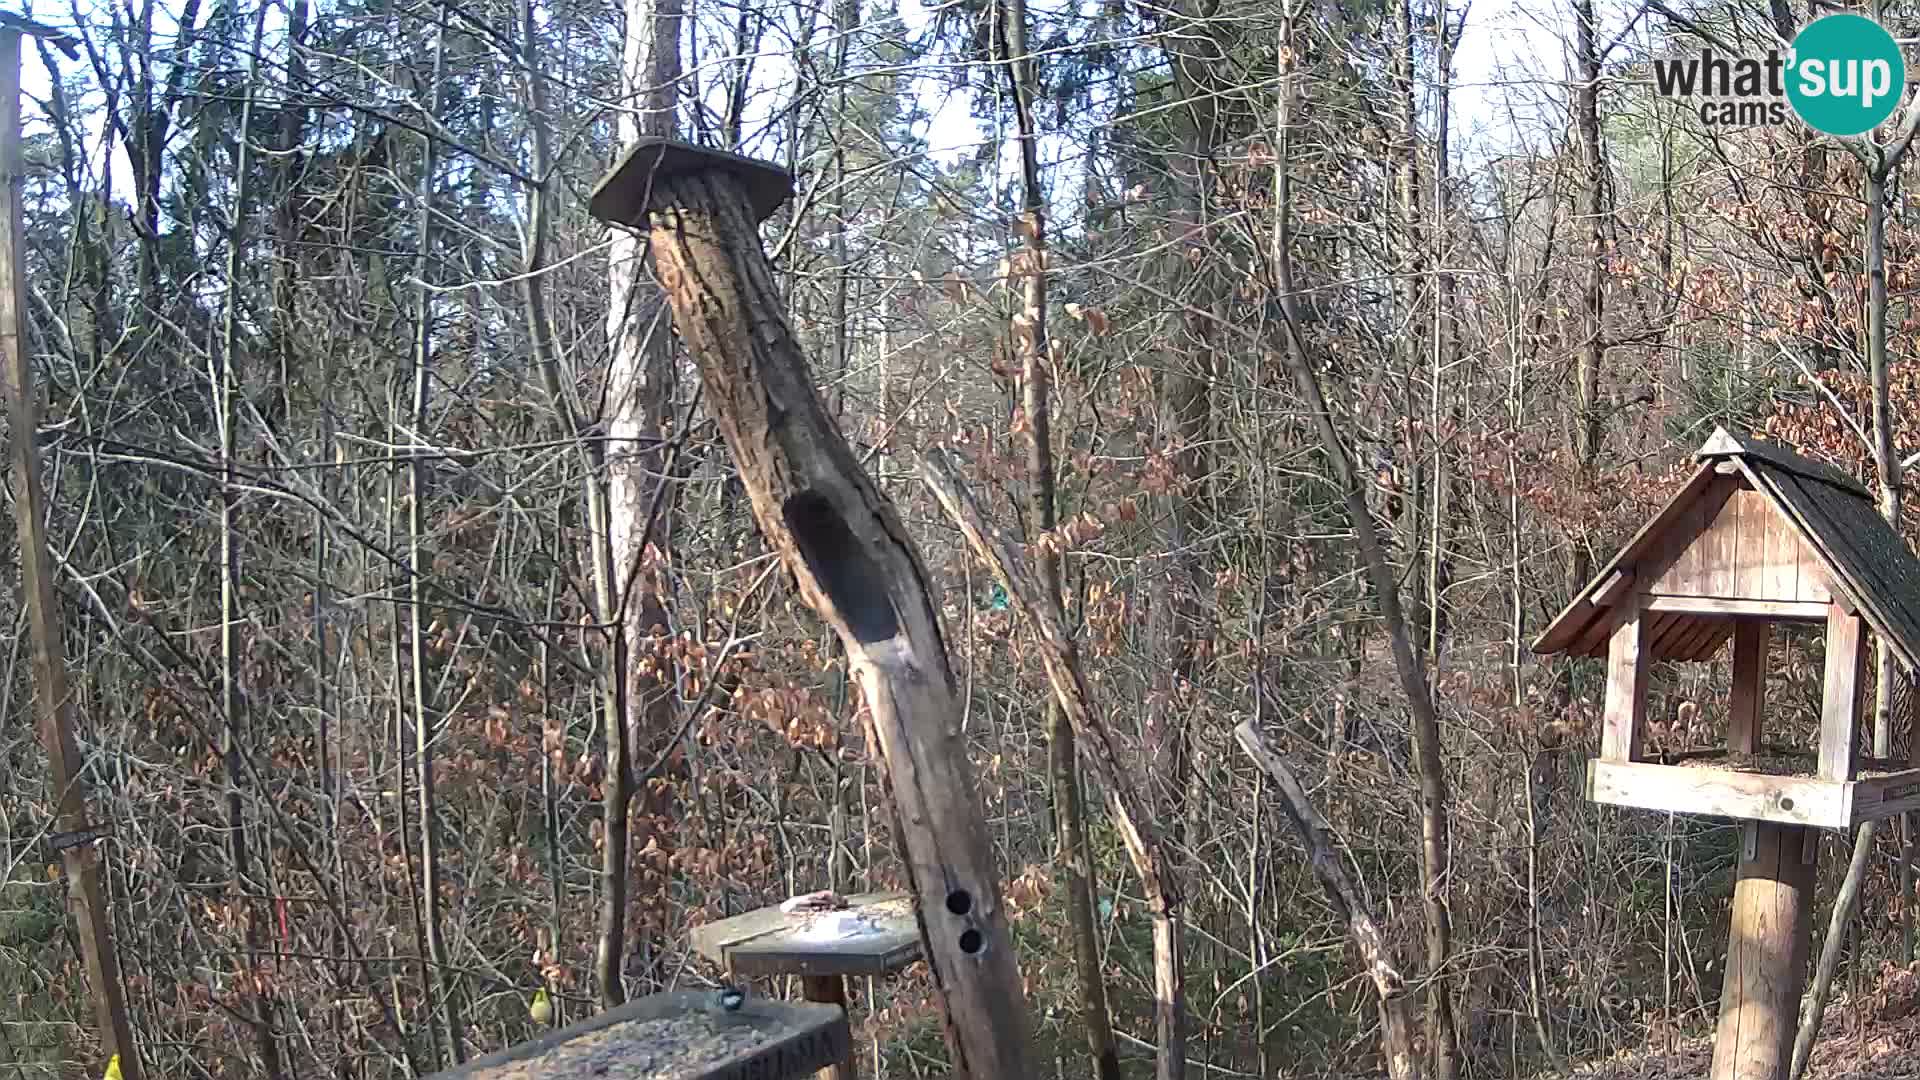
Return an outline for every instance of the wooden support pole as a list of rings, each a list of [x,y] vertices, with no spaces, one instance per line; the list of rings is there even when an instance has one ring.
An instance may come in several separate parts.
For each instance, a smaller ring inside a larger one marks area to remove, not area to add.
[[[1643,613],[1644,597],[1629,592],[1619,600],[1619,618],[1611,634],[1603,715],[1601,758],[1608,761],[1631,762],[1639,759],[1645,716],[1649,665],[1652,659],[1647,641],[1648,621]]]
[[[903,857],[914,893],[929,966],[945,1008],[945,1026],[956,1074],[983,1079],[1039,1076],[1032,1056],[1030,1023],[990,843],[961,731],[962,702],[946,655],[937,609],[938,591],[891,500],[877,489],[823,405],[803,352],[786,318],[757,226],[792,190],[785,171],[750,159],[656,138],[640,140],[596,190],[589,208],[598,219],[646,228],[651,259],[670,303],[676,328],[700,370],[707,406],[730,447],[759,529],[795,579],[802,597],[837,633],[866,701],[873,741],[885,760]]]
[[[1830,610],[1827,625],[1821,724],[1817,775],[1823,779],[1848,781],[1853,780],[1861,714],[1861,689],[1864,683],[1866,651],[1864,647],[1863,621],[1859,615],[1846,612],[1836,603]]]
[[[37,732],[49,758],[49,783],[61,832],[83,832],[93,823],[76,741],[59,603],[53,583],[54,569],[44,529],[45,507],[35,441],[39,427],[34,379],[25,341],[26,289],[22,269],[24,167],[21,136],[21,37],[36,26],[10,16],[0,19],[0,170],[4,170],[0,214],[8,233],[0,248],[0,345],[3,351],[22,583],[32,645]],[[95,845],[87,843],[65,848],[62,855],[69,901],[94,1002],[98,1034],[107,1057],[118,1055],[124,1080],[140,1080],[142,1073],[131,1035]],[[49,31],[56,43],[71,42]]]
[[[1734,894],[1719,1021],[1710,1080],[1787,1080],[1810,947],[1810,917],[1817,860],[1806,858],[1807,827],[1748,821],[1754,840],[1751,852],[1743,850]]]
[[[808,976],[801,977],[803,997],[807,1001],[837,1005],[852,1023],[843,976],[837,975]],[[817,1080],[857,1080],[857,1053],[850,1042],[847,1054],[843,1061],[822,1069],[816,1074]]]
[[[1766,667],[1771,628],[1767,623],[1751,619],[1742,619],[1735,623],[1732,674],[1732,687],[1728,731],[1728,748],[1735,754],[1758,754],[1762,740]]]

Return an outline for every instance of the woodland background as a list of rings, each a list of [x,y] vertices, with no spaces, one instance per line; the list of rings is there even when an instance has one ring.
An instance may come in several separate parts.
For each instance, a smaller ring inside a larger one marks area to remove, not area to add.
[[[880,775],[836,646],[767,555],[635,245],[585,215],[588,190],[634,134],[660,130],[788,165],[799,193],[764,229],[827,404],[901,507],[945,590],[946,629],[1041,1045],[1072,1076],[1089,1067],[1075,940],[1092,943],[1128,1071],[1154,1050],[1151,929],[1102,801],[1086,793],[1093,887],[1078,939],[1056,835],[1073,786],[1027,634],[912,474],[911,450],[951,447],[1002,526],[1060,551],[1064,602],[1108,726],[1135,745],[1186,896],[1190,1075],[1343,1076],[1378,1069],[1373,994],[1265,783],[1230,736],[1249,717],[1308,782],[1423,998],[1438,987],[1463,1073],[1499,1077],[1650,1046],[1712,1022],[1738,832],[1724,823],[1604,810],[1579,797],[1596,734],[1600,665],[1535,659],[1526,643],[1661,502],[1715,424],[1780,438],[1899,494],[1899,462],[1917,448],[1912,164],[1878,169],[1800,126],[1715,131],[1652,91],[1644,61],[1715,37],[1751,50],[1810,17],[1792,1],[1550,7],[1565,77],[1517,81],[1461,135],[1448,93],[1463,11],[1431,0],[959,0],[906,13],[872,1],[156,0],[86,6],[28,12],[78,34],[82,61],[39,50],[50,78],[28,106],[27,263],[45,423],[40,440],[87,774],[114,835],[101,846],[131,1014],[151,1076],[382,1077],[429,1071],[533,1035],[527,999],[546,984],[570,1021],[624,995],[704,982],[687,927],[807,890],[899,887]],[[0,1077],[97,1076],[101,1061],[62,892],[36,842],[52,827],[19,613],[0,641]],[[1404,618],[1384,619],[1324,445],[1283,359],[1281,265],[1314,367],[1396,576]],[[876,1073],[939,1073],[945,1053],[924,973],[854,989],[858,1037]],[[1843,979],[1861,994],[1913,953],[1898,830],[1876,839]],[[1660,676],[1655,743],[1721,737],[1726,658]],[[1817,714],[1818,636],[1777,651],[1769,729],[1804,740]],[[983,137],[964,154],[930,155],[928,110],[949,97],[967,104]],[[1389,650],[1396,629],[1422,657],[1436,708],[1428,746]],[[1057,522],[1046,521],[1030,451],[1036,429],[1053,454]],[[621,727],[631,799],[609,795],[608,722]],[[1884,233],[1885,298],[1868,289],[1872,216]],[[1827,844],[1822,903],[1847,866],[1840,839]],[[1034,356],[1052,373],[1040,410],[1026,393]]]

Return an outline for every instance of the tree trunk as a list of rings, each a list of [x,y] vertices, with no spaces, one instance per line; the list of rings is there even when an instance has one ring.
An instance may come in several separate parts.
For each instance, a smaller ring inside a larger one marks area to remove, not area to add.
[[[268,1080],[279,1080],[283,1073],[278,1044],[273,1035],[273,1004],[262,977],[258,897],[265,892],[254,880],[242,786],[245,717],[249,708],[241,686],[242,664],[239,630],[247,619],[240,610],[238,536],[235,515],[240,498],[236,452],[237,397],[240,392],[238,357],[240,351],[239,310],[251,140],[243,135],[237,139],[233,206],[228,233],[227,285],[217,395],[220,411],[219,433],[222,470],[220,524],[221,576],[221,704],[223,719],[221,746],[226,772],[227,829],[233,899],[239,910],[246,955],[245,981],[233,989],[242,1001]],[[255,16],[248,87],[240,109],[240,131],[250,131],[265,10],[264,5]]]
[[[1021,356],[1025,412],[1030,539],[1040,540],[1055,527],[1057,515],[1049,397],[1052,359],[1048,334],[1047,231],[1044,195],[1040,182],[1036,125],[1031,105],[1036,91],[1034,63],[1028,51],[1026,0],[1007,0],[998,41],[1019,137],[1023,203],[1020,231],[1025,238],[1026,265],[1021,279],[1021,306],[1012,319],[1012,335]],[[1110,1016],[1093,904],[1092,865],[1077,774],[1074,732],[1063,708],[1049,697],[1047,715],[1050,783],[1057,826],[1057,863],[1063,874],[1085,1036],[1098,1080],[1118,1080],[1120,1071]],[[1036,549],[1036,565],[1042,592],[1040,600],[1065,622],[1058,557],[1044,541]]]
[[[649,252],[673,309],[675,325],[700,369],[706,402],[731,450],[762,533],[795,578],[802,597],[837,633],[865,697],[873,737],[887,763],[905,866],[918,902],[926,961],[945,1006],[946,1032],[956,1074],[983,1077],[1035,1077],[1024,994],[970,764],[960,732],[961,705],[938,621],[935,586],[891,501],[876,488],[829,417],[779,300],[743,179],[699,150],[677,149],[693,166],[627,177],[634,192],[648,192]],[[637,149],[629,165],[654,152],[652,142]]]
[[[591,523],[596,541],[604,529],[607,550],[595,554],[599,617],[609,636],[604,669],[614,684],[608,693],[611,716],[605,717],[607,766],[603,807],[602,912],[595,976],[604,1008],[623,1002],[630,849],[642,848],[656,835],[664,848],[673,811],[668,785],[649,785],[639,812],[640,836],[628,836],[633,797],[633,761],[652,757],[674,730],[671,682],[663,647],[670,621],[659,594],[639,584],[648,544],[668,551],[668,528],[658,510],[668,493],[664,447],[671,416],[674,378],[664,296],[647,275],[638,238],[622,228],[610,233],[606,442],[602,448],[606,474],[605,520]],[[642,137],[674,134],[680,71],[681,0],[628,0],[620,99],[632,105],[618,113],[617,133],[623,147]],[[640,674],[642,651],[655,652],[656,674]]]
[[[1271,254],[1284,329],[1283,357],[1307,405],[1341,498],[1385,626],[1399,680],[1411,708],[1415,764],[1419,780],[1422,833],[1422,889],[1426,923],[1426,956],[1429,985],[1429,1045],[1436,1080],[1451,1080],[1458,1066],[1450,987],[1451,922],[1447,900],[1450,845],[1447,785],[1436,706],[1424,667],[1411,643],[1400,604],[1397,580],[1345,444],[1334,424],[1301,328],[1292,263],[1289,144],[1295,113],[1293,18],[1283,19],[1280,96],[1277,120],[1275,180],[1276,223]]]
[[[456,978],[446,952],[441,910],[440,833],[435,787],[435,724],[429,698],[426,653],[427,624],[431,616],[425,581],[432,568],[425,549],[427,484],[425,459],[418,448],[409,453],[408,485],[409,661],[417,794],[419,801],[422,887],[421,904],[428,956],[439,985],[440,1007],[435,1011],[453,1064],[464,1063],[464,1025]],[[412,442],[417,447],[427,429],[433,355],[431,269],[432,210],[437,166],[436,139],[424,138],[418,197],[418,260],[413,349]],[[428,109],[433,116],[439,112],[443,82],[446,30],[444,16],[435,40]]]
[[[1607,164],[1602,156],[1598,99],[1601,66],[1593,0],[1574,0],[1577,82],[1573,96],[1576,127],[1583,157],[1580,212],[1586,235],[1581,296],[1581,337],[1577,357],[1574,440],[1577,487],[1591,490],[1604,429],[1600,401],[1600,380],[1604,359],[1604,279],[1607,250],[1605,235]],[[1569,589],[1576,591],[1584,587],[1592,574],[1592,553],[1581,536],[1573,537]]]

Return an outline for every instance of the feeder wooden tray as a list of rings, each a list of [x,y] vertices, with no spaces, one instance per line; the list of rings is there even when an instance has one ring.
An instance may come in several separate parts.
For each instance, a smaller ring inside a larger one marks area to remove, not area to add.
[[[771,1080],[810,1077],[823,1068],[843,1060],[850,1051],[850,1032],[844,1012],[837,1006],[749,999],[740,1010],[726,1014],[715,1009],[713,992],[671,992],[642,998],[529,1042],[483,1057],[461,1068],[440,1074],[437,1080],[517,1080],[593,1078],[611,1080]]]
[[[1629,763],[1596,759],[1588,762],[1587,795],[1591,801],[1626,807],[1847,830],[1867,821],[1883,819],[1920,808],[1920,770],[1901,762],[1857,757],[1854,780],[1842,781],[1817,777],[1817,755],[1769,748],[1758,754],[1735,754],[1722,750],[1682,752]]]
[[[921,935],[910,895],[902,892],[849,895],[846,899],[848,907],[836,912],[787,914],[774,905],[695,928],[691,935],[692,944],[703,956],[738,976],[750,978],[777,975],[824,976],[883,976],[906,967],[921,956]],[[877,931],[842,938],[810,936],[807,929],[838,915],[859,916]]]

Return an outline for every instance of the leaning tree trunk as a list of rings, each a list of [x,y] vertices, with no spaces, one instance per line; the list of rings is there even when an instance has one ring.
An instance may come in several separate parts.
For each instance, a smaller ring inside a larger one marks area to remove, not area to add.
[[[959,721],[962,706],[939,624],[936,587],[892,502],[878,490],[828,415],[774,285],[772,267],[759,243],[757,225],[790,191],[791,177],[769,165],[656,139],[642,141],[593,197],[596,217],[644,225],[650,233],[649,252],[674,314],[674,323],[700,370],[706,403],[733,455],[759,528],[796,581],[803,599],[834,629],[865,695],[871,735],[886,760],[904,864],[916,895],[926,962],[944,1003],[946,1032],[956,1074],[983,1078],[1034,1076],[1030,1024],[993,858]]]

